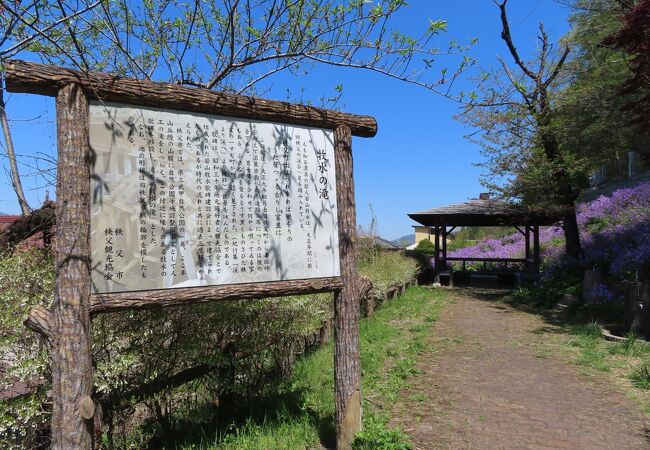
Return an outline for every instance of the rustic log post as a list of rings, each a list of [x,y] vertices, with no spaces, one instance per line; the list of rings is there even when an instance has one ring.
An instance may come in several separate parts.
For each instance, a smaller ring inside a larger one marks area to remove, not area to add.
[[[90,188],[88,126],[89,112],[87,99],[81,88],[74,83],[61,88],[56,98],[58,134],[57,200],[56,213],[57,219],[55,259],[56,281],[55,302],[52,313],[53,324],[51,361],[52,371],[52,449],[92,449],[92,421],[88,420],[93,382],[92,377],[90,329],[90,304],[91,282],[90,257]]]
[[[373,315],[375,307],[375,296],[369,294],[373,286],[371,281],[365,276],[361,276],[359,279],[359,290],[358,294],[361,302],[362,308],[362,313],[364,317],[370,317]]]
[[[373,285],[371,281],[368,277],[364,276],[360,276],[358,280],[359,280],[359,286],[358,288],[359,290],[358,294],[360,298],[366,297],[372,289]]]
[[[357,274],[356,223],[353,175],[352,138],[350,127],[340,126],[334,131],[335,153],[335,166],[337,181],[338,223],[341,275],[343,282],[343,288],[335,294],[335,353],[334,358],[335,372],[336,432],[336,449],[350,449],[356,433],[361,430],[361,376],[359,331],[360,309],[360,280]]]

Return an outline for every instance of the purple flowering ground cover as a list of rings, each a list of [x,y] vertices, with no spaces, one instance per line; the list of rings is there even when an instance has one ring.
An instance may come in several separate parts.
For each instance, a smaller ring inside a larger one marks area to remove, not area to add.
[[[578,205],[577,216],[583,248],[583,256],[578,260],[570,260],[565,256],[563,231],[559,226],[543,227],[540,231],[540,243],[542,260],[543,278],[553,278],[562,273],[568,268],[598,269],[608,281],[610,286],[625,280],[644,279],[650,275],[650,181],[631,188],[618,189],[609,196],[602,196],[593,201]],[[450,251],[448,256],[471,258],[476,257],[519,258],[524,256],[524,238],[520,233],[516,232],[503,238],[484,240],[473,246]],[[598,286],[600,298],[611,299],[614,295],[606,285]]]

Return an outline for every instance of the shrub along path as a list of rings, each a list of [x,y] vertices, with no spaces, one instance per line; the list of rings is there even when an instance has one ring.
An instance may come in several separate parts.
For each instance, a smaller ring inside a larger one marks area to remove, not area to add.
[[[499,291],[453,290],[453,301],[444,308],[432,329],[431,340],[437,352],[420,359],[418,367],[422,372],[410,379],[410,389],[404,392],[392,411],[391,425],[401,427],[411,438],[415,448],[524,449],[650,449],[650,431],[648,419],[637,404],[627,398],[605,373],[587,374],[583,367],[569,362],[561,347],[565,346],[558,337],[564,333],[562,328],[545,322],[539,316],[520,311],[500,301],[504,294]]]

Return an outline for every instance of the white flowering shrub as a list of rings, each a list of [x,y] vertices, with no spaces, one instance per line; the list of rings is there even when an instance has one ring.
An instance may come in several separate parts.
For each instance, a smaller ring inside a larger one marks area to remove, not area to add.
[[[392,286],[412,280],[417,277],[419,270],[418,263],[416,259],[406,256],[400,251],[381,251],[377,255],[371,262],[364,258],[360,258],[360,262],[358,270],[360,274],[368,277],[373,282],[373,288],[372,290],[375,295],[381,295]]]
[[[53,300],[54,280],[52,260],[47,253],[39,249],[34,249],[0,259],[0,399],[0,448],[11,448],[34,447],[47,441],[46,430],[49,414],[46,393],[49,388],[49,376],[45,344],[37,334],[27,330],[22,323],[31,307],[38,304],[49,306]]]

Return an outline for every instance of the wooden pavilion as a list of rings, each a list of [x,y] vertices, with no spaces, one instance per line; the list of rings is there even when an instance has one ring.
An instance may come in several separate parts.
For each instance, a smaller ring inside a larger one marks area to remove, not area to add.
[[[448,270],[448,262],[461,262],[464,271],[468,262],[473,263],[483,263],[484,271],[489,263],[499,263],[507,272],[508,264],[523,264],[525,269],[522,275],[534,278],[539,274],[540,256],[539,227],[551,225],[559,221],[559,217],[527,208],[523,206],[499,200],[490,199],[488,194],[481,194],[480,198],[461,203],[408,214],[410,218],[430,229],[430,235],[434,237],[434,266],[435,282],[439,282],[441,274],[452,276]],[[458,227],[482,227],[484,226],[509,226],[514,228],[525,237],[524,258],[483,258],[447,257],[447,237]]]

